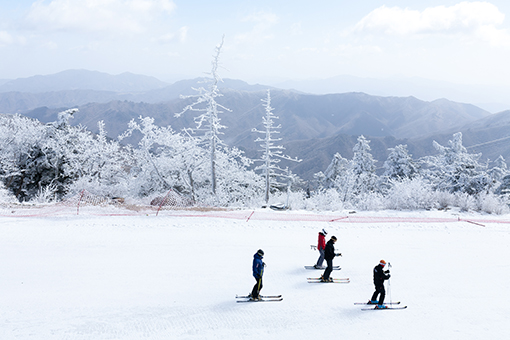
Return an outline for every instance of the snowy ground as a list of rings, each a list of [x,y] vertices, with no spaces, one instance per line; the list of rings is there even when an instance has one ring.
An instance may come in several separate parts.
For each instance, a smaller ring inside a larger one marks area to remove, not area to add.
[[[37,217],[4,217],[0,217],[0,339],[246,339],[506,339],[510,338],[509,288],[510,278],[510,223],[487,223],[483,226],[466,222],[365,223],[281,221],[202,217],[171,216],[167,213],[132,216],[100,216],[89,214]],[[310,245],[316,243],[317,233],[323,227],[338,238],[337,248],[344,256],[334,261],[344,269],[333,272],[333,277],[350,277],[350,284],[308,284],[305,277],[320,275],[320,271],[305,270],[302,266],[314,264],[318,252],[310,250]],[[372,269],[383,258],[392,264],[387,300],[401,300],[409,309],[396,311],[363,311],[352,303],[367,301],[373,292]],[[255,282],[251,275],[252,256],[260,247],[266,252],[263,294],[283,294],[285,300],[275,303],[236,303],[235,294],[247,294]],[[376,212],[356,214],[376,216],[465,217],[461,214],[438,212],[404,213]],[[494,216],[470,215],[465,218],[494,219]],[[498,219],[510,221],[510,216],[499,216]],[[271,212],[278,216],[292,212]]]

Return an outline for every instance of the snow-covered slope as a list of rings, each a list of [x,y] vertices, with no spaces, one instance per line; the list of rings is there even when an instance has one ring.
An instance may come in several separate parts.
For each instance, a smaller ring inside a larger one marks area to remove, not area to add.
[[[186,216],[184,212],[173,216],[168,212],[135,216],[102,216],[80,212],[79,216],[17,217],[0,217],[0,339],[283,339],[508,339],[510,335],[508,284],[510,280],[509,247],[510,235],[509,224],[503,223],[427,222],[427,217],[478,218],[494,219],[494,217],[453,215],[444,212],[408,213],[381,212],[369,214],[375,217],[373,223],[351,223],[348,219],[326,222],[261,220]],[[308,284],[305,277],[319,275],[320,271],[305,270],[302,266],[313,264],[319,255],[309,247],[316,243],[317,233],[323,227],[338,238],[337,248],[344,256],[334,260],[343,270],[333,272],[333,277],[350,277],[350,284]],[[372,269],[383,258],[392,264],[387,300],[401,300],[409,309],[397,311],[363,311],[352,303],[367,301],[373,292]],[[248,293],[255,282],[251,275],[252,256],[261,247],[264,251],[266,264],[263,294],[284,294],[283,302],[236,304],[235,295]],[[423,222],[382,222],[377,216],[420,216]],[[294,212],[274,212],[276,218]],[[500,216],[500,220],[510,220],[510,216]]]

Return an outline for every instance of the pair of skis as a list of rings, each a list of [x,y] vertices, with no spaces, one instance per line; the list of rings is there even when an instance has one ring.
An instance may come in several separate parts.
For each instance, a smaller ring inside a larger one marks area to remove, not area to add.
[[[307,278],[308,283],[349,283],[351,279],[347,278],[331,278],[331,280],[329,281],[323,281],[322,278]]]
[[[305,269],[318,270],[324,270],[327,268],[325,267],[320,267],[318,268],[314,266],[305,266],[304,265]],[[341,270],[340,266],[333,266],[333,270]]]
[[[236,295],[236,298],[238,303],[251,302],[278,302],[283,300],[283,299],[282,295],[260,295],[259,298],[261,298],[256,300],[252,299],[250,295]]]
[[[361,310],[391,310],[405,309],[408,307],[406,306],[398,306],[400,305],[400,301],[396,301],[398,302],[392,302],[384,303],[381,305],[385,308],[381,308],[380,305],[371,303],[355,303],[353,304],[358,305],[372,306],[374,307],[366,308],[361,308]]]

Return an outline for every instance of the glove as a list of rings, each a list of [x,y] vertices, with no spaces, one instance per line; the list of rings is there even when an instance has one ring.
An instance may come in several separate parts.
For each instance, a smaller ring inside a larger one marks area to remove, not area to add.
[[[342,256],[342,253],[337,253],[336,256]]]
[[[390,270],[385,270],[384,272],[385,274],[389,274],[390,272]]]
[[[262,261],[263,267],[266,267],[266,264],[263,262]]]

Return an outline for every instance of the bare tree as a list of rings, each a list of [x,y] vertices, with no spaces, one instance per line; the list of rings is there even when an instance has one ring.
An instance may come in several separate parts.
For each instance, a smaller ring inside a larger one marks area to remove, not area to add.
[[[282,184],[277,182],[277,177],[287,178],[288,169],[282,169],[277,165],[282,159],[297,162],[301,162],[301,160],[296,158],[292,158],[283,154],[282,152],[285,148],[281,145],[274,144],[283,138],[274,138],[273,135],[280,133],[281,124],[276,126],[274,120],[279,118],[273,114],[274,108],[271,107],[271,99],[270,90],[267,90],[267,97],[260,100],[264,103],[265,111],[265,115],[263,118],[263,122],[264,130],[260,131],[255,128],[251,131],[263,134],[265,138],[257,138],[254,142],[263,142],[259,145],[262,147],[263,156],[255,161],[262,162],[261,166],[256,166],[255,170],[261,170],[265,178],[265,202],[268,203],[269,199],[270,188]]]
[[[231,111],[231,110],[217,103],[216,98],[223,96],[218,89],[218,83],[222,80],[218,74],[219,58],[224,41],[224,37],[221,42],[215,49],[215,55],[213,56],[211,78],[206,78],[203,83],[209,83],[207,89],[203,87],[193,88],[199,94],[187,96],[180,96],[184,99],[189,98],[197,98],[194,102],[188,105],[179,113],[175,114],[176,117],[180,117],[184,113],[188,111],[195,111],[200,113],[194,120],[196,124],[196,128],[189,129],[191,133],[202,133],[198,138],[201,144],[206,145],[210,153],[211,187],[212,193],[216,196],[216,154],[218,146],[223,143],[219,137],[221,130],[226,127],[221,125],[219,115],[225,111],[222,110]]]

